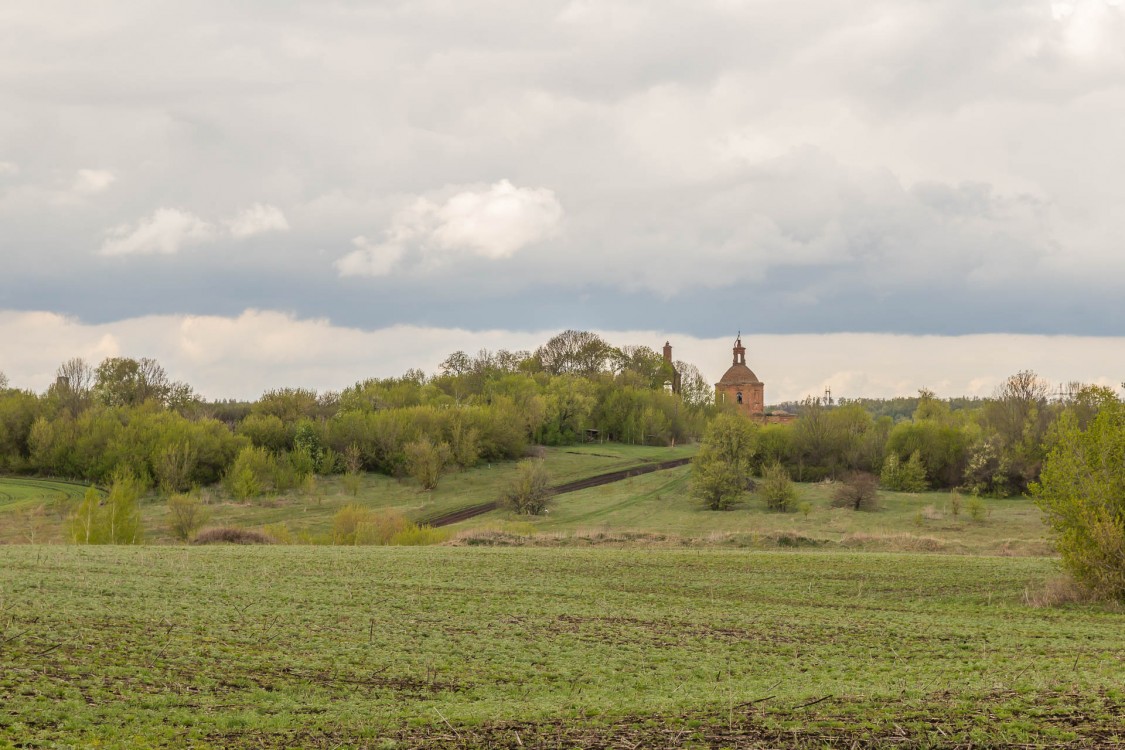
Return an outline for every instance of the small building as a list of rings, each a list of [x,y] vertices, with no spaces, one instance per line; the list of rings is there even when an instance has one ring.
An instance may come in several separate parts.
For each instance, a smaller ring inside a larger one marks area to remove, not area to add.
[[[782,423],[792,421],[796,416],[785,412],[765,412],[764,384],[747,365],[745,356],[746,350],[738,334],[733,349],[733,362],[716,385],[716,403],[721,406],[726,405],[733,405],[737,412],[755,421],[763,423]]]
[[[663,360],[671,374],[671,379],[665,384],[671,392],[677,394],[681,393],[682,385],[682,375],[675,367],[672,357],[672,347],[667,340],[663,348]]]

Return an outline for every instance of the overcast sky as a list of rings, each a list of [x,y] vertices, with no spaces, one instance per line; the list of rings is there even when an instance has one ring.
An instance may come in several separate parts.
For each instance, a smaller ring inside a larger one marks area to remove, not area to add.
[[[0,369],[18,386],[41,390],[66,356],[156,356],[210,396],[249,396],[282,384],[334,389],[361,377],[432,368],[452,349],[530,347],[563,328],[598,329],[615,343],[676,344],[713,378],[728,364],[730,340],[741,328],[770,401],[799,397],[833,380],[850,395],[892,395],[935,386],[947,395],[989,391],[1004,374],[1035,366],[1053,378],[1120,383],[1125,369],[1125,8],[1121,0],[917,0],[489,2],[41,2],[0,4]]]

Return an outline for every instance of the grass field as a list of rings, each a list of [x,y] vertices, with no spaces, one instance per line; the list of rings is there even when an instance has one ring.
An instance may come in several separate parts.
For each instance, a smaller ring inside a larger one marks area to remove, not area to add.
[[[731,511],[708,511],[690,496],[690,466],[628,479],[622,482],[559,496],[544,517],[519,519],[528,532],[537,533],[541,544],[554,540],[611,538],[626,533],[646,535],[657,544],[662,535],[677,543],[686,538],[702,543],[741,546],[843,546],[871,549],[1012,555],[1053,555],[1039,509],[1028,498],[982,499],[986,516],[974,521],[965,507],[955,516],[949,492],[906,493],[880,492],[881,510],[873,513],[831,508],[832,484],[797,484],[798,502],[808,502],[808,514],[767,512],[762,501],[751,494]],[[462,523],[458,528],[485,529],[497,527],[497,522],[516,520],[503,510]]]
[[[358,495],[347,493],[340,477],[318,478],[311,490],[268,496],[245,502],[234,502],[218,487],[204,490],[212,525],[231,525],[254,528],[284,522],[293,533],[325,534],[331,531],[333,515],[343,506],[353,502],[372,508],[394,508],[415,519],[497,499],[501,487],[515,472],[515,462],[504,462],[446,475],[434,491],[422,492],[415,481],[374,474],[363,475]],[[23,543],[30,541],[63,542],[62,519],[65,510],[56,500],[60,493],[52,487],[67,487],[80,498],[83,487],[42,480],[0,478],[0,542]],[[693,456],[697,446],[671,448],[604,444],[544,449],[553,481],[561,483],[635,466],[645,462]],[[167,526],[167,513],[163,498],[152,496],[142,504],[142,522],[149,542],[173,541]],[[5,493],[17,499],[5,504]]]
[[[1056,572],[1047,559],[809,551],[751,552],[738,550],[217,547],[93,548],[21,545],[0,547],[0,747],[544,747],[851,747],[853,742],[891,747],[957,746],[1110,747],[1125,740],[1125,614],[1100,605],[1037,610],[1025,600]]]

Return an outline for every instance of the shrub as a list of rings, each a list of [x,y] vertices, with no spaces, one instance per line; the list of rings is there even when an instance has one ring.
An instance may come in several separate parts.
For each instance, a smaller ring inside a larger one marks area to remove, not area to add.
[[[798,504],[797,509],[803,516],[807,519],[812,509],[812,504],[807,501],[803,501]]]
[[[224,476],[224,482],[229,490],[236,499],[243,500],[257,496],[274,487],[277,473],[277,462],[273,455],[264,447],[246,446],[238,455]]]
[[[877,481],[874,475],[864,472],[855,472],[848,475],[835,490],[832,503],[833,507],[839,507],[850,508],[854,510],[873,511],[878,509],[878,502]]]
[[[973,496],[969,500],[966,505],[967,510],[971,519],[977,522],[982,522],[987,518],[988,512],[987,507],[981,498],[977,496]]]
[[[264,534],[276,543],[288,545],[293,543],[293,539],[292,534],[285,522],[277,522],[279,523],[267,524],[263,527]]]
[[[175,494],[169,497],[167,504],[170,530],[177,539],[187,541],[208,519],[209,514],[198,497],[185,494]]]
[[[791,510],[796,498],[796,491],[793,486],[787,470],[779,463],[774,463],[764,469],[762,479],[757,485],[757,492],[764,500],[768,509],[773,511],[786,512]]]
[[[191,488],[191,479],[198,461],[197,452],[190,443],[185,441],[166,445],[158,451],[153,463],[153,469],[160,487],[163,492],[182,492]]]
[[[193,543],[197,545],[214,544],[271,544],[275,541],[265,534],[259,531],[235,527],[218,527],[200,531],[194,538]]]
[[[349,504],[339,509],[333,517],[333,544],[340,545],[355,545],[372,543],[366,538],[375,514],[369,509],[357,504]]]
[[[954,489],[950,494],[950,508],[951,514],[955,519],[959,516],[962,508],[963,502],[961,494]]]
[[[438,544],[447,540],[452,535],[448,529],[434,528],[428,525],[418,526],[410,523],[407,528],[395,534],[389,539],[388,544],[396,546],[422,546]]]
[[[436,444],[427,438],[405,444],[404,449],[407,470],[410,475],[418,480],[424,490],[431,490],[435,488],[445,467],[449,463],[451,452],[448,444],[443,442]]]
[[[96,489],[89,487],[82,501],[68,520],[66,527],[68,539],[76,544],[143,544],[143,535],[138,504],[144,485],[132,472],[120,469],[114,473],[110,489],[104,501]]]
[[[892,453],[885,459],[880,476],[880,481],[885,488],[893,491],[912,492],[921,492],[926,490],[928,486],[925,467],[922,461],[920,452],[916,450],[910,456],[906,463],[902,463],[898,455]]]
[[[740,498],[746,490],[752,461],[758,446],[758,428],[747,419],[735,414],[720,414],[712,423],[705,435],[700,449],[692,462],[692,494],[703,501],[710,510],[725,510]]]
[[[340,509],[333,518],[333,545],[382,545],[417,546],[441,543],[449,537],[449,532],[442,529],[434,529],[427,525],[419,526],[411,522],[401,513],[393,509],[375,510],[352,504]]]
[[[318,473],[322,475],[329,475],[338,473],[342,464],[343,460],[342,456],[330,447],[325,448],[318,467]]]
[[[551,496],[550,477],[541,459],[526,459],[519,462],[515,474],[502,491],[500,500],[502,504],[517,513],[528,515],[538,515],[543,513]]]
[[[1064,413],[1056,425],[1056,442],[1044,465],[1039,483],[1032,486],[1032,492],[1056,535],[1056,543],[1064,566],[1078,582],[1098,596],[1125,601],[1125,405],[1113,398],[1103,403],[1096,417],[1083,429],[1073,413]]]

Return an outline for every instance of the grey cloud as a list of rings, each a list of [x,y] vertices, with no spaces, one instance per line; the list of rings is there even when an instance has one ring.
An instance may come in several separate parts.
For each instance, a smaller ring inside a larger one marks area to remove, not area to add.
[[[1125,151],[1115,130],[1125,113],[1125,10],[1097,0],[1081,0],[1064,19],[1039,0],[850,3],[433,2],[296,4],[103,4],[96,10],[44,3],[5,10],[6,43],[0,55],[0,162],[18,166],[0,169],[0,305],[74,311],[91,319],[159,312],[238,312],[248,303],[366,325],[441,319],[487,326],[516,316],[545,328],[661,317],[698,331],[747,307],[776,330],[1029,330],[1102,331],[1119,311],[1125,267],[1120,252]],[[469,253],[420,277],[392,263],[381,278],[339,278],[332,263],[354,251],[384,242],[405,202],[455,186],[496,184],[500,180],[553,192],[567,213],[560,231],[496,260]],[[168,257],[98,258],[106,228],[138,225],[170,206],[214,228],[208,242]],[[79,169],[113,174],[113,184],[63,205],[49,196],[74,186]],[[1022,294],[1047,300],[1043,313],[1021,311],[1006,287],[1018,284]],[[257,203],[278,210],[236,225],[223,223]],[[113,302],[88,289],[122,289]],[[889,301],[911,308],[888,316]]]

